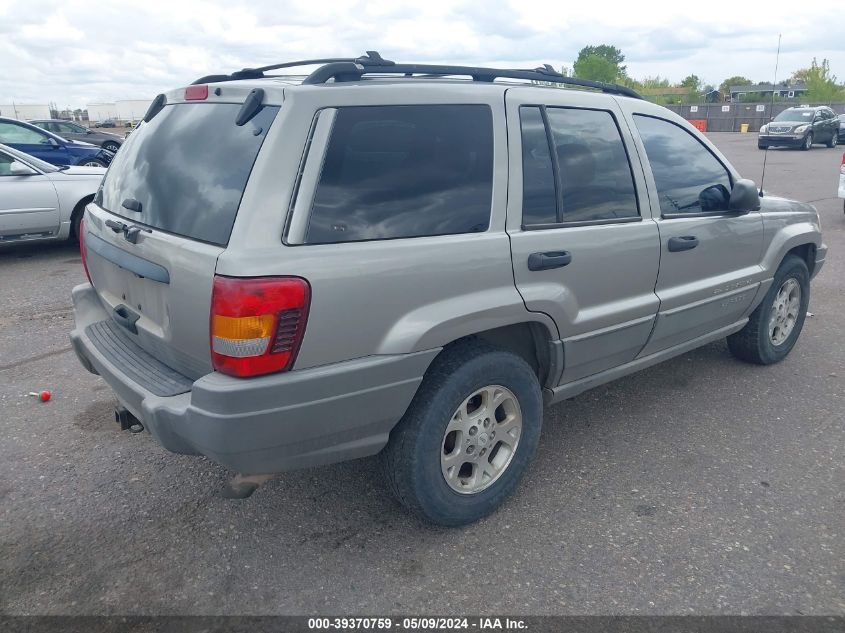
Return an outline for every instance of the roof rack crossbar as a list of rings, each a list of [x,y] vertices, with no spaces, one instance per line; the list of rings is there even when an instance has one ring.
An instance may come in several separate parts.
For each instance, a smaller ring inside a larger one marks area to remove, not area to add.
[[[557,72],[549,65],[533,69],[508,69],[462,66],[415,64],[400,64],[392,63],[388,65],[370,64],[362,65],[350,60],[328,63],[312,72],[302,83],[307,84],[323,84],[330,80],[339,81],[353,81],[361,79],[364,75],[395,74],[407,77],[419,76],[423,78],[432,78],[448,76],[467,76],[478,82],[491,82],[499,78],[519,79],[564,84],[596,89],[606,93],[626,96],[641,99],[640,95],[629,87],[597,81],[570,77]]]
[[[346,62],[360,65],[365,67],[370,65],[387,66],[394,65],[392,61],[386,60],[376,51],[367,51],[365,55],[355,58],[328,58],[293,61],[276,64],[255,68],[247,68],[228,74],[208,75],[195,80],[193,84],[213,83],[243,79],[257,79],[265,77],[264,72],[278,69],[314,65],[321,65]]]
[[[266,77],[265,72],[279,69],[320,64],[320,66],[304,79],[303,84],[323,84],[328,82],[357,81],[365,75],[397,75],[407,77],[436,78],[450,76],[466,76],[477,82],[492,82],[500,78],[547,82],[596,89],[606,93],[643,99],[638,93],[627,86],[565,76],[548,64],[532,69],[507,69],[465,66],[417,64],[399,64],[385,59],[376,51],[367,51],[365,55],[355,58],[325,58],[287,62],[255,68],[245,68],[227,75],[209,75],[196,80],[194,84],[219,82],[243,79],[257,79]]]

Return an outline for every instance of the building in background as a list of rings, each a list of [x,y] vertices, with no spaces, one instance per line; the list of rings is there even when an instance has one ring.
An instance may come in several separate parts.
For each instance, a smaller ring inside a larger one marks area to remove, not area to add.
[[[807,88],[803,82],[798,82],[792,83],[785,81],[774,86],[770,83],[764,84],[745,85],[737,86],[730,86],[729,90],[730,94],[730,102],[749,101],[765,101],[771,99],[773,91],[776,97],[785,100],[798,100],[801,96],[807,92]]]
[[[146,112],[152,100],[142,99],[140,100],[119,100],[109,103],[96,103],[87,105],[88,119],[92,124],[103,121],[108,119],[117,121],[134,123],[140,120]]]
[[[14,103],[4,104],[0,103],[0,116],[21,120],[28,120],[47,119],[51,118],[51,109],[49,104],[26,104]]]

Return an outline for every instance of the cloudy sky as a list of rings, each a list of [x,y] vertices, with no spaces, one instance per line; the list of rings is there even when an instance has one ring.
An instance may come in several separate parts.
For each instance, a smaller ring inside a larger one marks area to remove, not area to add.
[[[629,75],[637,78],[658,75],[677,81],[692,72],[713,85],[734,74],[761,81],[772,80],[778,33],[784,33],[778,78],[809,64],[813,57],[830,59],[832,72],[845,80],[845,11],[813,9],[819,4],[776,1],[639,2],[610,0],[583,2],[527,0],[449,1],[431,0],[413,4],[396,0],[287,2],[283,0],[148,0],[132,3],[107,0],[0,0],[0,103],[56,103],[61,107],[120,99],[149,98],[166,89],[189,83],[200,75],[317,56],[356,56],[372,48],[397,61],[446,62],[522,67],[544,63],[570,66],[584,45],[606,43],[618,46],[625,54]]]

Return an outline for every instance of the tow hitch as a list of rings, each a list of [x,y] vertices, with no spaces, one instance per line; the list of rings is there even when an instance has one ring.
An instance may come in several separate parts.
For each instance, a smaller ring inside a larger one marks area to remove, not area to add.
[[[120,406],[116,406],[114,412],[115,418],[115,422],[120,426],[121,430],[128,430],[133,433],[141,433],[144,429],[142,423],[124,407]]]

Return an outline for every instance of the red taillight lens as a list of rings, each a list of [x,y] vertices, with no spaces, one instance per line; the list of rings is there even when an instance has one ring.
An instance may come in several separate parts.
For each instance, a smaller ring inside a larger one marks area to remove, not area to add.
[[[239,278],[215,276],[213,286],[210,328],[213,367],[219,372],[238,377],[249,377],[289,370],[293,364],[304,334],[310,300],[310,287],[304,279],[291,277]]]
[[[87,262],[87,258],[84,240],[84,216],[80,221],[78,232],[78,240],[81,258],[83,267],[86,275],[88,279],[89,283],[92,283],[90,274],[88,269]]]
[[[206,100],[208,97],[208,85],[192,85],[185,88],[185,100]]]

